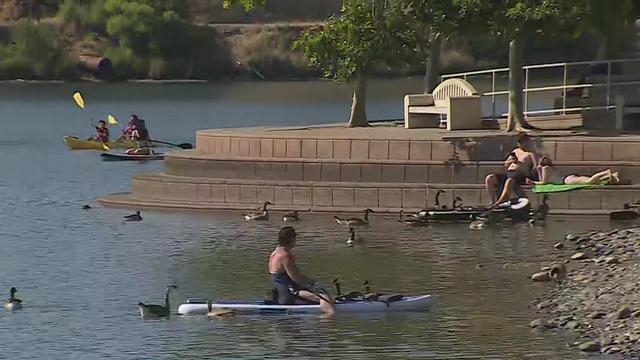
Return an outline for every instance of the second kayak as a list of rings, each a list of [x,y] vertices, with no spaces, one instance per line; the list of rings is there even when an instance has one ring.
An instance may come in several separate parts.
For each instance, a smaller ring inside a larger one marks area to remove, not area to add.
[[[90,140],[82,140],[77,137],[73,136],[65,136],[64,139],[65,144],[72,150],[105,150],[102,142]],[[138,148],[138,144],[134,141],[128,140],[117,140],[106,143],[105,145],[112,149],[114,148],[125,149],[134,148]]]

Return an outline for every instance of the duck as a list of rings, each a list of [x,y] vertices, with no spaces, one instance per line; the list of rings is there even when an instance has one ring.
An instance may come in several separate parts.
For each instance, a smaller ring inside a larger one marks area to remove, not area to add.
[[[141,302],[138,303],[140,314],[142,319],[151,319],[170,318],[170,310],[169,295],[172,289],[177,289],[177,286],[173,285],[168,285],[166,291],[165,296],[165,300],[164,305],[145,304]]]
[[[298,211],[294,211],[283,215],[282,220],[284,222],[294,222],[299,220],[299,216]]]
[[[92,208],[90,205],[86,204],[81,208],[84,210],[88,210]]]
[[[219,317],[225,315],[233,315],[234,311],[231,309],[219,308],[215,308],[215,310],[212,306],[212,300],[208,300],[207,303],[207,310],[208,308],[207,316],[210,318]]]
[[[347,241],[347,245],[349,246],[353,246],[355,242],[356,238],[355,230],[354,228],[350,226],[349,229],[349,236]]]
[[[364,217],[362,218],[341,218],[337,216],[333,216],[338,224],[345,225],[353,226],[356,225],[365,225],[369,223],[368,214],[375,212],[371,209],[365,209],[364,212]]]
[[[566,278],[567,272],[566,266],[562,263],[555,263],[553,264],[552,264],[549,270],[549,277],[554,280],[554,283],[560,283]]]
[[[269,214],[267,208],[267,206],[273,204],[269,201],[265,201],[262,208],[262,212],[260,213],[252,213],[244,214],[244,216],[245,220],[250,221],[262,221],[269,220]]]
[[[22,300],[19,299],[15,297],[15,292],[16,294],[17,290],[15,287],[11,287],[10,291],[10,295],[9,299],[6,300],[4,306],[7,310],[17,310],[22,308]]]
[[[140,211],[138,211],[134,214],[124,216],[125,221],[142,221],[142,219]]]

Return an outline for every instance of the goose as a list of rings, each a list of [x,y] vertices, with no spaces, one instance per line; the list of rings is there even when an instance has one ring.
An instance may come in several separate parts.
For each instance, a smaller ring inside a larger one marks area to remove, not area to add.
[[[225,315],[231,315],[235,312],[231,309],[219,308],[213,309],[212,306],[212,301],[208,299],[207,303],[207,307],[208,311],[207,316],[210,318],[219,317]]]
[[[459,197],[455,197],[452,204],[452,209],[454,210],[462,207],[462,205],[463,199]]]
[[[333,279],[331,283],[334,285],[336,292],[336,297],[338,297],[342,295],[341,291],[341,287],[338,279],[337,277]]]
[[[369,223],[368,215],[369,213],[373,213],[374,211],[370,209],[365,209],[364,212],[364,217],[362,218],[341,218],[337,216],[333,216],[338,224],[345,225],[353,226],[354,225],[364,225]]]
[[[284,222],[292,222],[297,221],[299,220],[299,216],[298,211],[294,211],[283,215],[282,220]]]
[[[398,222],[404,223],[407,224],[415,224],[420,223],[423,221],[422,220],[418,218],[418,216],[414,214],[410,214],[404,215],[404,210],[401,210],[399,216]]]
[[[554,263],[550,268],[549,273],[549,277],[553,279],[555,283],[558,283],[565,279],[567,274],[567,270],[565,265],[561,263]]]
[[[140,211],[138,211],[134,214],[124,216],[125,221],[142,221],[143,218],[141,216]]]
[[[9,299],[6,300],[4,305],[7,310],[17,310],[22,308],[22,300],[19,299],[15,297],[15,292],[16,294],[17,290],[15,287],[11,287],[10,291],[10,295]]]
[[[91,209],[92,207],[90,205],[86,204],[82,207],[82,209],[87,210]]]
[[[350,226],[349,231],[349,236],[347,241],[347,245],[349,246],[353,246],[355,242],[356,239],[355,230],[354,228]]]
[[[421,210],[417,212],[417,217],[423,219],[427,218],[429,216],[429,212],[433,211],[434,210],[446,210],[446,205],[440,206],[440,201],[439,199],[441,194],[446,192],[445,190],[439,189],[437,191],[435,196],[434,207],[430,209],[431,208],[426,208]]]
[[[262,211],[261,213],[252,213],[244,214],[244,216],[245,220],[250,221],[255,220],[253,221],[269,220],[269,212],[268,214],[267,206],[273,204],[269,201],[266,201],[263,206]]]
[[[139,301],[138,305],[140,313],[142,319],[151,319],[170,318],[170,311],[169,294],[172,289],[177,289],[177,286],[173,285],[169,285],[166,290],[165,296],[165,300],[164,305],[145,304]]]

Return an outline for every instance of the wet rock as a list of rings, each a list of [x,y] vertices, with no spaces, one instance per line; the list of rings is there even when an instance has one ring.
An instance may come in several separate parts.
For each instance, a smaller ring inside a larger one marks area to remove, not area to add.
[[[626,306],[622,306],[615,314],[617,319],[625,319],[630,317],[632,313],[632,310]]]
[[[640,310],[637,310],[635,311],[630,315],[635,318],[640,317]]]
[[[604,260],[605,263],[608,264],[616,264],[620,263],[620,259],[615,256],[607,256]]]
[[[534,282],[547,282],[551,280],[548,270],[543,272],[539,272],[532,275],[531,278]]]
[[[586,259],[589,257],[583,252],[578,252],[571,256],[571,260],[581,260]]]
[[[574,241],[578,239],[579,237],[577,235],[573,234],[568,234],[565,236],[565,240],[570,241]]]
[[[588,315],[588,318],[593,319],[599,319],[605,316],[606,314],[606,313],[599,311],[595,311],[597,312],[593,312]]]
[[[555,327],[555,325],[544,319],[534,319],[530,324],[531,327],[534,328],[541,328],[550,329]]]
[[[562,249],[564,248],[564,244],[561,242],[559,242],[555,244],[554,247],[556,249]]]
[[[552,269],[550,268],[552,267],[547,266],[546,267],[542,267],[540,268],[540,272],[547,272]]]
[[[613,346],[611,347],[609,347],[604,350],[604,353],[609,354],[613,354],[621,352],[623,350],[621,347]]]
[[[573,320],[568,322],[564,325],[565,328],[570,330],[574,330],[580,327],[582,325],[577,321]]]
[[[537,308],[541,310],[555,305],[554,301],[552,300],[541,301],[537,306]]]
[[[587,352],[595,352],[600,351],[601,347],[602,346],[598,343],[593,341],[590,341],[582,343],[577,347],[582,351]]]

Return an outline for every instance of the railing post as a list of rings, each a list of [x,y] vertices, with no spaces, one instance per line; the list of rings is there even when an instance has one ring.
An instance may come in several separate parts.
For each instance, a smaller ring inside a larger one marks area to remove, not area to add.
[[[566,109],[567,91],[567,85],[568,69],[568,65],[566,62],[564,65],[563,84],[563,93],[562,97],[563,101],[562,108],[562,114],[564,115],[566,114],[565,109]]]
[[[492,72],[492,120],[495,121],[496,119],[496,109],[495,94],[496,88],[495,90],[496,84],[496,74],[495,70],[493,71]]]
[[[529,73],[529,68],[526,68],[525,71],[525,78],[524,97],[524,114],[526,114],[528,110],[528,93]]]
[[[606,101],[607,111],[609,111],[609,106],[611,105],[610,101],[611,89],[611,60],[607,61],[607,80],[606,97]]]

